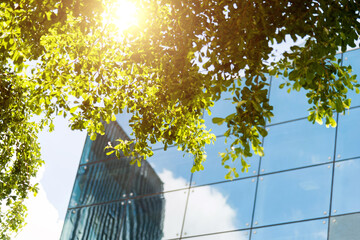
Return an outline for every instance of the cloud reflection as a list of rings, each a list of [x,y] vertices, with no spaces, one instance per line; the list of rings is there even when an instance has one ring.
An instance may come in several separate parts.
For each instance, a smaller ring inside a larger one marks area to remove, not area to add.
[[[236,211],[229,205],[227,197],[218,190],[212,186],[202,186],[194,189],[194,193],[192,190],[189,199],[185,222],[183,234],[184,237],[185,231],[187,236],[200,234],[213,233],[230,230],[237,229],[236,224]],[[179,229],[178,221],[173,217],[182,216],[184,209],[179,208],[179,198],[171,194],[167,195],[165,194],[166,203],[165,205],[164,236],[170,236]],[[164,187],[165,191],[176,188],[180,188],[184,186],[187,181],[181,177],[174,177],[174,174],[170,171],[166,169],[158,175],[164,183]],[[243,232],[234,232],[226,236],[226,239],[231,240],[244,240],[248,238]],[[201,239],[219,239],[225,236],[214,235],[198,238]]]

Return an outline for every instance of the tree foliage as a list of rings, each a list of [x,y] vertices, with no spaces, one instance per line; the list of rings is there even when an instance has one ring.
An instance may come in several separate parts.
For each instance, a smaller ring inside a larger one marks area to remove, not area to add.
[[[266,77],[282,75],[288,79],[283,86],[297,91],[306,89],[308,101],[312,106],[309,110],[309,121],[334,126],[333,111],[343,112],[350,107],[350,100],[346,95],[347,91],[357,89],[358,85],[349,66],[343,66],[334,58],[337,51],[356,46],[355,42],[359,37],[359,2],[352,0],[329,1],[325,0],[310,1],[296,0],[291,1],[177,0],[134,0],[141,14],[139,23],[120,33],[114,22],[103,22],[104,15],[111,15],[113,0],[49,0],[45,1],[27,0],[4,0],[0,5],[0,59],[1,63],[0,74],[0,155],[0,197],[2,201],[0,214],[0,233],[2,239],[6,239],[10,231],[16,231],[23,223],[25,207],[23,203],[29,192],[36,192],[36,187],[29,182],[41,164],[37,133],[47,125],[52,129],[52,118],[56,115],[69,116],[71,129],[86,129],[93,140],[99,134],[104,134],[104,122],[114,121],[119,113],[128,112],[132,115],[130,122],[133,132],[131,141],[119,140],[116,146],[108,146],[110,153],[119,154],[119,150],[133,157],[132,163],[140,165],[142,160],[152,155],[151,143],[162,142],[166,148],[171,144],[194,155],[193,171],[201,170],[206,157],[204,146],[214,141],[215,137],[205,125],[202,116],[221,96],[222,92],[231,92],[233,96],[232,103],[234,112],[228,116],[213,119],[214,123],[227,125],[226,137],[233,136],[231,147],[221,154],[223,164],[229,171],[227,178],[238,175],[233,162],[240,161],[244,172],[249,166],[245,159],[253,153],[263,155],[262,140],[267,134],[265,126],[267,121],[271,121],[273,107],[269,103]],[[275,45],[290,41],[303,40],[303,45],[293,44],[292,49],[273,59]],[[34,121],[33,115],[41,115],[41,121]]]

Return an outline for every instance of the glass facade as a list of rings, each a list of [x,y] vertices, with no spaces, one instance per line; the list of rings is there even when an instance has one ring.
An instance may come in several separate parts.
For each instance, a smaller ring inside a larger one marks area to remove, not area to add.
[[[120,137],[127,139],[131,129],[127,124],[128,115],[119,119],[120,127],[116,122],[106,126],[104,137],[100,135],[94,143],[87,137],[69,204],[61,239],[113,239],[130,240],[144,239],[148,240],[175,239],[211,240],[215,239],[240,240],[356,240],[360,239],[360,146],[360,95],[349,93],[352,100],[352,105],[345,115],[337,114],[338,124],[336,128],[327,128],[323,125],[312,124],[306,120],[309,106],[306,100],[305,92],[293,92],[289,95],[285,89],[280,90],[277,86],[285,80],[278,78],[270,78],[269,98],[274,107],[275,119],[267,126],[269,134],[263,141],[265,152],[265,157],[254,156],[247,161],[252,165],[248,173],[240,173],[240,177],[231,181],[223,179],[227,171],[223,168],[219,154],[228,144],[223,140],[224,126],[218,126],[211,123],[211,118],[229,114],[235,109],[227,95],[212,108],[214,114],[210,117],[205,114],[204,118],[217,137],[216,144],[206,147],[208,158],[204,165],[206,170],[192,174],[190,170],[193,162],[192,156],[178,151],[174,146],[162,151],[160,143],[154,146],[154,155],[144,163],[141,168],[129,165],[129,160],[123,155],[120,160],[105,154],[102,147]],[[360,50],[353,50],[337,56],[346,64],[351,64],[355,74],[360,72]]]

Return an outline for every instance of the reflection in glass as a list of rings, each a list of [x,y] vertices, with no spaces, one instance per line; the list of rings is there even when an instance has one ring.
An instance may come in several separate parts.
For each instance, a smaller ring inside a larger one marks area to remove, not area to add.
[[[314,167],[274,174],[264,176],[260,178],[258,189],[254,220],[255,225],[261,226],[286,222],[322,217],[328,215],[332,171],[331,164]]]
[[[271,120],[271,124],[309,116],[307,109],[311,108],[307,101],[306,94],[305,90],[300,90],[300,93],[292,89],[290,95],[287,91],[287,86],[280,90],[279,85],[286,81],[282,77],[278,78],[274,77],[272,79],[270,94],[270,105],[274,106],[273,112],[274,116]]]
[[[225,176],[229,171],[221,164],[222,160],[219,154],[221,152],[226,152],[225,149],[230,147],[232,140],[233,139],[229,138],[227,143],[225,143],[225,137],[218,137],[215,143],[206,146],[207,160],[203,163],[204,167],[204,170],[194,173],[192,180],[192,185],[200,185],[205,184],[222,181],[226,181]],[[236,160],[238,161],[235,166],[239,174],[239,178],[257,175],[256,174],[258,170],[259,156],[254,154],[252,157],[245,159],[251,166],[247,172],[241,172],[242,167],[240,159]],[[226,164],[232,165],[231,160],[228,161],[231,162]]]
[[[97,135],[96,141],[91,141],[89,136],[86,137],[85,145],[83,151],[80,162],[80,164],[86,164],[91,162],[100,161],[107,159],[111,157],[107,156],[104,148],[108,145],[108,142],[110,142],[114,145],[117,144],[115,140],[120,138],[128,140],[129,138],[127,134],[123,130],[116,122],[110,122],[110,124],[104,124],[105,131],[105,135]],[[121,156],[125,156],[122,153]]]
[[[140,198],[130,200],[127,206],[127,214],[126,214],[124,226],[134,231],[132,234],[128,233],[126,239],[130,240],[135,239],[147,239],[151,240],[176,238],[180,237],[181,228],[184,214],[188,190],[182,190]],[[154,229],[153,224],[157,230],[151,232],[152,236],[140,229],[143,225],[150,229]]]
[[[303,120],[270,126],[269,136],[264,140],[265,154],[258,174],[259,160],[258,156],[248,159],[251,166],[248,173],[240,173],[240,178],[233,181],[223,181],[227,171],[223,168],[218,152],[222,152],[230,145],[224,143],[224,137],[218,137],[216,144],[207,146],[208,159],[204,165],[206,170],[193,174],[190,188],[189,187],[193,157],[170,146],[167,151],[155,150],[153,156],[142,163],[142,167],[130,166],[127,158],[123,157],[119,160],[105,154],[104,147],[108,142],[120,138],[127,139],[132,130],[127,123],[131,115],[125,114],[117,117],[124,130],[115,123],[105,126],[105,135],[99,136],[96,141],[91,141],[87,137],[62,234],[61,239],[119,239],[123,240],[142,239],[150,240],[183,238],[198,240],[233,239],[248,240],[250,231],[237,231],[254,227],[251,231],[252,239],[278,240],[283,239],[325,240],[327,236],[332,169],[332,164],[313,167],[307,167],[313,164],[322,164],[333,160],[335,129],[314,125]],[[360,189],[357,184],[360,170],[360,159],[353,159],[360,154],[359,142],[360,138],[360,109],[351,109],[349,115],[339,117],[336,160],[352,159],[336,163],[333,190],[330,229],[330,240],[347,239],[345,240],[359,239],[360,233],[356,225],[360,222],[360,214],[351,214],[360,210]],[[306,117],[309,106],[304,92],[292,91],[290,95],[285,90],[277,87],[284,79],[272,78],[270,102],[275,108],[272,124]],[[212,123],[212,117],[225,117],[236,110],[231,100],[224,100],[232,97],[230,93],[224,93],[220,99],[211,110],[211,117],[204,111],[204,118],[207,126],[218,136],[225,132],[226,125],[219,126]],[[344,61],[356,65],[360,55],[360,50],[345,53]],[[257,182],[258,184],[254,220],[252,221],[253,208]],[[274,174],[270,172],[286,170],[306,166],[306,168]],[[360,105],[360,97],[355,95],[351,106]],[[345,213],[352,213],[345,216],[333,216]],[[321,220],[307,221],[317,217]],[[162,144],[153,144],[154,149]],[[301,221],[289,225],[290,221]],[[268,226],[281,223],[279,226]]]
[[[79,167],[78,174],[76,178],[71,198],[69,207],[74,207],[102,202],[107,202],[135,196],[163,192],[164,188],[163,183],[160,178],[149,164],[150,163],[144,161],[141,168],[131,165],[126,158],[116,159],[118,158],[113,159]]]
[[[161,180],[164,184],[164,191],[168,191],[173,190],[180,189],[188,187],[190,180],[191,173],[191,169],[193,162],[193,158],[190,154],[180,151],[178,151],[176,147],[169,147],[166,151],[162,150],[155,150],[154,155],[146,160],[152,167]]]
[[[186,239],[193,240],[225,240],[223,239],[230,240],[248,240],[249,238],[249,231],[236,231],[232,232],[215,234],[208,235],[190,238],[186,238]]]
[[[329,240],[359,240],[360,234],[360,230],[359,226],[360,220],[360,214],[358,213],[356,214],[351,214],[342,216],[332,217],[330,220],[330,227]]]
[[[337,146],[336,152],[337,160],[350,158],[360,156],[360,149],[359,145],[360,137],[360,107],[355,109],[351,109],[344,115],[339,115],[338,127]]]
[[[137,196],[152,194],[162,192],[164,191],[164,184],[160,177],[150,165],[147,161],[143,161],[141,167],[134,167],[134,173],[133,177],[129,181],[129,190],[130,197]]]
[[[112,159],[114,160],[103,161],[95,164],[80,166],[78,172],[75,182],[70,202],[69,207],[74,207],[102,202],[106,202],[120,199],[126,197],[129,180],[133,172],[133,166],[130,165],[128,160],[124,159]]]
[[[140,239],[158,240],[162,239],[163,235],[163,229],[165,210],[165,199],[163,194],[155,195],[155,196],[131,200],[128,200],[127,205],[126,213],[124,217],[123,229],[121,239],[125,240]]]
[[[189,236],[227,231],[249,227],[251,219],[254,201],[254,197],[256,182],[251,179],[246,179],[244,180],[239,180],[206,186],[191,188],[185,220],[184,227],[184,231]]]
[[[79,209],[68,210],[67,214],[62,231],[61,240],[78,239],[103,239],[105,236],[105,239],[119,239],[121,231],[121,220],[124,208],[123,203],[117,201],[117,203],[102,205],[81,208]]]
[[[74,186],[62,235],[62,239],[144,239],[155,240],[180,236],[181,226],[184,213],[188,190],[155,195],[152,194],[164,192],[164,185],[179,188],[184,187],[189,180],[192,161],[191,157],[183,157],[183,153],[171,148],[166,152],[157,150],[155,156],[148,161],[143,161],[141,168],[130,164],[129,158],[123,157],[118,159],[114,156],[103,157],[103,148],[107,140],[113,140],[122,130],[115,122],[105,126],[105,135],[93,141],[87,140],[81,161],[85,159],[85,164],[80,165]],[[184,178],[179,174],[186,170],[188,178]],[[149,162],[160,169],[159,175]],[[186,164],[187,168],[179,167]],[[136,198],[141,195],[143,198]]]
[[[359,184],[360,174],[360,158],[355,160],[350,160],[342,162],[337,163],[335,169],[334,177],[333,196],[333,202],[332,207],[334,211],[333,215],[338,214],[360,211],[360,189]]]
[[[335,128],[327,128],[323,125],[313,124],[305,119],[269,127],[269,134],[264,141],[264,149],[265,155],[261,161],[261,169],[264,169],[264,172],[270,172],[294,168],[326,162],[331,160],[333,156],[335,136]]]
[[[314,240],[326,240],[327,238],[328,223],[327,218],[323,220],[309,221],[299,223],[289,224],[271,227],[260,228],[252,231],[252,235],[251,239],[254,240]]]
[[[343,54],[343,65],[346,66],[351,65],[352,67],[352,75],[357,75],[357,78],[355,79],[359,79],[360,75],[359,61],[360,57],[360,49],[356,49],[356,50],[349,51]],[[348,98],[352,99],[351,100],[351,107],[358,106],[360,105],[360,95],[355,92],[356,91],[349,90],[347,94]]]

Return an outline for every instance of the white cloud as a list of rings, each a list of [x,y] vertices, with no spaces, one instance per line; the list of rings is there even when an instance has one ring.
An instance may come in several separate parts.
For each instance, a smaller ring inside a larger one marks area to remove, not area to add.
[[[205,186],[194,189],[197,191],[191,193],[189,200],[187,215],[184,230],[189,235],[212,233],[236,229],[236,211],[228,204],[227,197],[215,188],[211,186]],[[63,221],[59,219],[59,215],[57,210],[49,201],[43,188],[40,183],[38,197],[32,197],[27,201],[28,211],[28,215],[26,219],[27,224],[24,228],[14,239],[17,240],[39,240],[58,239],[61,233]],[[177,191],[165,194],[165,202],[164,237],[176,237],[180,233],[187,195],[187,190],[185,191]],[[171,171],[165,170],[159,175],[163,181],[165,190],[183,187],[187,181],[183,178],[175,178]],[[242,232],[234,232],[226,234],[226,239],[230,240],[234,239],[238,240],[247,239],[247,236]],[[199,238],[208,240],[213,239],[222,239],[225,235],[212,235]],[[43,174],[43,168],[39,173],[38,177],[35,181],[39,182]]]
[[[164,169],[163,172],[162,172],[158,174],[160,178],[163,182],[164,184],[164,190],[165,192],[171,190],[184,188],[184,185],[185,187],[187,183],[186,179],[182,178],[183,177],[175,178],[172,172],[166,169]]]
[[[25,221],[28,223],[17,236],[12,239],[16,240],[40,240],[59,239],[63,223],[63,221],[59,219],[59,215],[57,209],[50,203],[44,190],[41,184],[39,184],[39,191],[36,197],[32,196],[26,201],[26,205],[28,209],[28,214]],[[43,167],[39,172],[38,177],[34,180],[38,183],[44,173],[44,168]]]
[[[190,194],[184,229],[188,236],[201,234],[221,232],[222,231],[233,230],[238,228],[235,224],[237,218],[235,210],[228,204],[227,197],[222,194],[222,193],[212,186],[205,186],[194,189],[196,190]],[[173,192],[165,194],[165,204],[164,235],[165,237],[176,237],[176,233],[180,232],[184,210],[186,198],[187,195],[182,191]],[[166,187],[170,185],[172,190],[175,186],[183,186],[186,181],[183,177],[175,178],[171,171],[165,170],[159,175],[163,182],[165,191],[169,188]],[[233,232],[233,233],[226,235],[226,239],[230,240],[234,239],[238,240],[247,239],[244,232]],[[207,236],[206,239],[220,239],[225,236],[220,235],[215,235],[211,236]]]
[[[307,180],[299,182],[299,186],[304,190],[307,191],[312,191],[320,189],[320,187],[318,183],[311,180]]]

